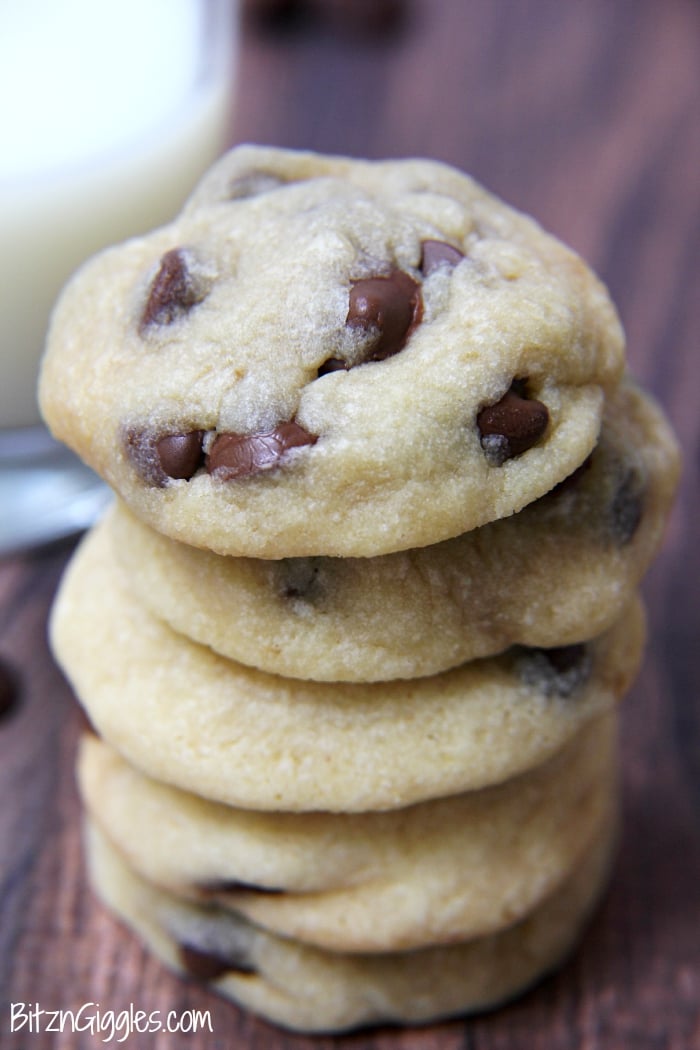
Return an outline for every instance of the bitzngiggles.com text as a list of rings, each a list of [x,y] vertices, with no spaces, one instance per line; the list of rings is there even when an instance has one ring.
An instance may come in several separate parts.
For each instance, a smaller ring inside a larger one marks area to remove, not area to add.
[[[42,1033],[87,1033],[100,1036],[105,1044],[112,1041],[123,1042],[132,1036],[159,1032],[192,1034],[201,1031],[213,1031],[210,1012],[205,1010],[170,1011],[164,1014],[161,1010],[147,1011],[137,1008],[133,1003],[121,1010],[102,1010],[98,1003],[86,1003],[75,1009],[46,1009],[35,1003],[21,1003],[10,1003],[10,1032],[15,1033],[22,1031],[27,1035]]]

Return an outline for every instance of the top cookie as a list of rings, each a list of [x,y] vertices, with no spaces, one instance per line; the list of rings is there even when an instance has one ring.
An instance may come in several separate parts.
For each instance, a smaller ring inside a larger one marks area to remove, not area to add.
[[[40,384],[41,407],[50,428],[103,476],[143,521],[178,540],[225,554],[270,558],[316,555],[371,556],[431,544],[520,510],[574,471],[597,442],[604,390],[615,386],[623,367],[624,343],[616,314],[603,287],[580,259],[536,225],[451,168],[430,161],[365,162],[271,149],[239,146],[212,168],[173,224],[96,256],[71,280],[54,313]]]

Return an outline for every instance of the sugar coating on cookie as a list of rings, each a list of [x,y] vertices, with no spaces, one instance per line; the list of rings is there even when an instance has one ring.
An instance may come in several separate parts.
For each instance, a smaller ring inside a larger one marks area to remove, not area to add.
[[[268,558],[316,555],[370,556],[431,544],[516,512],[573,472],[591,451],[598,437],[604,392],[615,386],[623,366],[623,339],[618,318],[603,287],[580,259],[536,225],[445,164],[419,160],[368,162],[256,147],[238,147],[218,162],[171,225],[101,254],[83,267],[64,292],[54,314],[40,385],[41,408],[51,429],[99,472],[142,520],[175,539],[226,554]]]

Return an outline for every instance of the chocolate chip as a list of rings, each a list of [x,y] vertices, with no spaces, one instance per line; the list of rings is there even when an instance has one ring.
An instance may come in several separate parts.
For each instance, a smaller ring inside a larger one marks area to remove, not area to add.
[[[523,381],[515,381],[509,390],[497,403],[482,408],[477,417],[477,421],[482,447],[489,461],[496,466],[500,466],[507,460],[518,456],[532,447],[540,440],[547,428],[549,416],[548,410],[542,402],[523,396],[524,390]]]
[[[231,972],[246,974],[255,974],[256,970],[247,960],[240,958],[234,958],[203,950],[188,944],[180,944],[179,949],[179,955],[181,964],[188,974],[197,979],[205,982],[214,980],[226,973]]]
[[[19,677],[15,670],[4,660],[0,660],[0,719],[7,717],[15,710],[19,697]]]
[[[200,430],[179,433],[158,435],[147,429],[143,430],[132,428],[126,430],[123,437],[125,450],[139,474],[147,483],[156,487],[164,487],[170,479],[190,479],[202,463],[202,447],[204,432]]]
[[[639,526],[643,512],[643,493],[641,481],[633,470],[629,470],[624,475],[617,489],[610,508],[610,525],[612,534],[619,546],[624,546],[631,541]]]
[[[552,648],[538,648],[516,647],[514,653],[516,670],[524,683],[537,689],[547,696],[569,697],[582,686],[589,676],[592,668],[592,658],[585,644],[574,644],[568,646]]]
[[[202,447],[204,432],[200,430],[196,430],[186,433],[166,435],[156,442],[156,449],[161,469],[167,477],[174,479],[190,479],[202,463]]]
[[[250,435],[233,433],[219,435],[212,444],[207,457],[206,464],[208,472],[221,480],[229,480],[254,474],[276,467],[291,449],[314,444],[318,437],[311,434],[295,422],[282,422],[270,431]]]
[[[554,670],[557,675],[565,675],[575,669],[580,668],[584,661],[586,654],[586,648],[584,644],[579,643],[561,647],[549,648],[540,650]]]
[[[187,253],[181,248],[175,248],[165,253],[161,260],[159,269],[151,284],[148,297],[141,319],[141,331],[155,325],[170,325],[205,297],[207,288],[198,275],[194,273],[189,263]]]
[[[166,485],[168,479],[162,469],[156,448],[158,437],[152,431],[135,428],[128,428],[123,431],[122,438],[124,448],[129,459],[139,475],[147,484],[157,487],[162,487]]]
[[[197,885],[198,892],[206,896],[228,893],[247,892],[262,894],[277,895],[285,892],[283,889],[277,888],[266,887],[237,880],[218,880]]]
[[[365,360],[378,361],[393,355],[403,349],[410,334],[420,321],[422,314],[422,299],[419,285],[407,274],[399,270],[393,270],[390,274],[354,281],[351,286],[346,324],[350,327],[364,329],[375,334],[376,338]]]
[[[424,276],[427,276],[440,267],[453,268],[459,264],[464,257],[463,252],[449,243],[437,240],[429,239],[422,242],[422,252],[420,268]]]
[[[280,594],[283,599],[294,601],[301,601],[311,604],[315,603],[322,597],[323,589],[321,582],[321,574],[320,559],[314,558],[290,558],[279,561],[277,570],[281,578],[280,585]]]

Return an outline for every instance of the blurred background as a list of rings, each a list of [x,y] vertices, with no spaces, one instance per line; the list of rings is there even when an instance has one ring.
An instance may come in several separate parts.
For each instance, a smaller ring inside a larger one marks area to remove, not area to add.
[[[663,551],[645,582],[652,636],[642,673],[623,710],[624,832],[612,889],[581,950],[563,972],[521,1001],[491,1016],[415,1032],[376,1032],[312,1042],[281,1034],[169,976],[97,907],[84,887],[72,763],[80,716],[44,645],[47,610],[72,542],[8,556],[0,566],[0,708],[0,779],[6,801],[0,812],[3,881],[0,970],[4,1001],[40,1001],[58,1006],[87,1001],[213,1008],[215,1034],[196,1042],[183,1036],[145,1044],[150,1047],[326,1047],[510,1050],[700,1050],[700,690],[697,525],[700,516],[698,394],[700,195],[700,6],[696,0],[264,0],[241,0],[216,39],[230,61],[219,148],[245,141],[374,158],[426,155],[459,166],[579,251],[609,286],[628,334],[630,368],[667,408],[685,451],[684,480]],[[7,1041],[7,1047],[84,1049],[100,1042],[68,1035]]]

